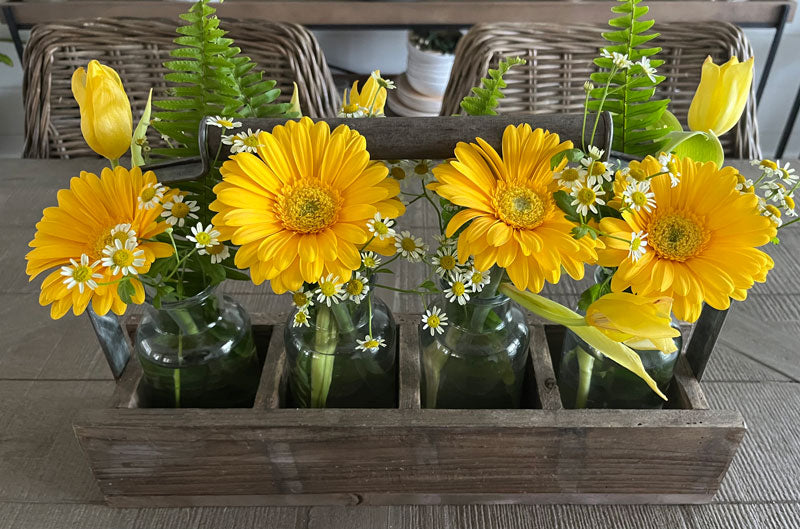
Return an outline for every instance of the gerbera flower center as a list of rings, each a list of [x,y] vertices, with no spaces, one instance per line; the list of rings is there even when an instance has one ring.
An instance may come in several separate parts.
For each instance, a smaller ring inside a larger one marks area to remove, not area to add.
[[[439,263],[440,267],[445,270],[452,270],[455,268],[456,262],[454,257],[450,255],[445,255],[440,258]]]
[[[496,199],[496,206],[499,217],[506,223],[514,227],[530,229],[537,227],[544,221],[547,211],[546,202],[540,195],[530,188],[519,186],[516,186],[499,190]]]
[[[346,286],[346,292],[351,296],[357,296],[361,294],[364,289],[364,285],[362,281],[358,279],[351,279]]]
[[[339,207],[337,197],[328,189],[316,183],[307,182],[302,183],[285,194],[280,204],[279,213],[287,229],[303,233],[317,233],[335,222]]]
[[[188,214],[190,210],[188,205],[182,202],[174,202],[171,209],[171,215],[176,218],[185,218]]]
[[[682,213],[673,212],[659,216],[652,221],[649,231],[651,245],[660,257],[682,262],[698,254],[708,241],[709,235],[703,228],[698,220]]]

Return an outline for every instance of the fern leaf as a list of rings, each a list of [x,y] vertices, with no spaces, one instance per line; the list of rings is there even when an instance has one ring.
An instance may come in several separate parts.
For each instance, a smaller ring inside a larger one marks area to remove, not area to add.
[[[594,60],[595,65],[606,70],[592,74],[590,79],[604,88],[596,88],[590,92],[587,108],[594,111],[611,111],[615,127],[613,149],[629,154],[655,154],[664,143],[664,137],[668,129],[656,127],[669,102],[665,99],[653,100],[656,88],[666,77],[654,74],[652,80],[639,64],[611,75],[612,59],[599,57]],[[609,20],[609,25],[615,30],[601,34],[609,43],[605,50],[626,55],[633,63],[647,57],[651,67],[658,68],[664,61],[650,58],[662,51],[659,47],[644,47],[660,34],[649,32],[654,24],[654,20],[638,20],[649,12],[649,8],[640,4],[642,0],[617,0],[621,3],[610,10],[616,15]]]
[[[460,103],[461,108],[469,115],[497,115],[495,108],[500,104],[498,100],[505,97],[502,91],[506,86],[503,76],[507,73],[509,69],[516,65],[524,65],[526,61],[518,57],[504,59],[499,62],[498,69],[489,69],[488,77],[481,79],[481,86],[472,88],[472,92],[475,96],[466,96]]]

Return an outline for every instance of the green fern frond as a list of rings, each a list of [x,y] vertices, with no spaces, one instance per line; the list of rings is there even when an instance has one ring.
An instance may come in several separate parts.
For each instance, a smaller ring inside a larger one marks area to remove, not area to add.
[[[499,62],[498,69],[488,69],[488,77],[481,79],[481,86],[471,88],[471,90],[476,96],[466,96],[460,103],[461,108],[469,115],[497,115],[495,108],[500,104],[498,100],[505,97],[502,91],[507,85],[502,77],[515,65],[524,65],[527,61],[518,57],[511,57],[513,58],[504,59]]]
[[[591,75],[591,79],[597,86],[589,94],[588,108],[593,111],[607,111],[611,113],[614,126],[613,149],[628,154],[640,156],[657,153],[666,143],[665,135],[669,130],[660,127],[660,120],[669,103],[669,99],[653,99],[657,85],[664,81],[665,76],[655,75],[650,79],[640,64],[617,72],[611,77],[612,59],[599,57],[594,60],[595,65],[605,70]],[[650,58],[661,52],[661,48],[644,46],[651,40],[658,37],[659,33],[647,33],[654,24],[653,20],[639,20],[649,11],[648,7],[639,5],[642,0],[618,0],[622,4],[613,7],[612,12],[621,15],[610,20],[609,25],[617,30],[603,33],[603,37],[610,43],[605,49],[625,55],[635,63],[647,57],[652,67],[659,68],[665,61]],[[611,82],[606,97],[602,102],[605,86]]]
[[[163,78],[173,85],[170,89],[170,98],[155,101],[155,105],[162,111],[154,113],[154,128],[177,144],[173,149],[154,149],[154,153],[172,156],[191,156],[199,153],[198,138],[199,125],[204,116],[223,115],[234,118],[283,116],[290,108],[289,104],[275,104],[280,92],[275,86],[275,81],[267,81],[251,59],[243,55],[232,39],[225,37],[227,32],[220,28],[220,21],[215,15],[216,9],[209,5],[209,0],[199,0],[185,13],[179,16],[186,23],[175,30],[180,36],[173,40],[179,47],[169,52],[173,59],[163,63],[169,71]]]

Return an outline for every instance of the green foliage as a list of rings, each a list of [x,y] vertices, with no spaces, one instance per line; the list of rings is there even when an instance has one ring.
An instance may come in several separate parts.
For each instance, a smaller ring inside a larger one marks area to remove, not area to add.
[[[4,54],[0,53],[0,62],[9,66],[13,66],[13,60],[8,56]]]
[[[669,103],[667,99],[653,99],[657,85],[664,80],[664,76],[654,75],[652,81],[646,74],[640,64],[611,74],[613,63],[611,58],[598,57],[594,61],[595,65],[607,71],[591,74],[591,79],[598,87],[591,90],[588,108],[594,111],[611,111],[614,125],[613,149],[636,156],[657,153],[666,142],[664,136],[669,130],[663,127],[660,120]],[[603,37],[610,43],[605,49],[609,52],[616,52],[627,56],[633,62],[652,57],[661,51],[661,47],[645,47],[647,43],[657,37],[659,33],[647,33],[654,24],[654,20],[640,20],[650,9],[645,6],[639,6],[641,0],[618,0],[621,4],[613,7],[612,12],[621,15],[610,20],[609,24],[615,31],[603,33]],[[662,60],[650,59],[650,65],[656,69],[663,64]]]
[[[518,57],[511,57],[513,58],[504,59],[499,62],[498,69],[489,69],[487,77],[481,80],[481,86],[471,88],[471,90],[476,96],[466,96],[460,103],[461,108],[469,115],[497,115],[495,109],[498,105],[498,100],[505,97],[502,91],[506,86],[503,76],[507,73],[509,69],[516,65],[524,65],[527,61]]]
[[[171,55],[175,60],[165,61],[164,66],[171,71],[164,76],[165,80],[175,85],[171,90],[172,98],[155,101],[155,105],[163,111],[155,113],[154,127],[177,144],[174,149],[159,149],[152,152],[173,156],[190,156],[198,154],[198,129],[204,116],[220,115],[237,118],[278,116],[286,113],[290,105],[274,103],[280,93],[273,80],[263,80],[263,73],[256,71],[256,64],[247,57],[240,54],[240,50],[219,26],[219,19],[213,14],[217,11],[209,5],[209,0],[198,0],[188,12],[179,16],[186,23],[175,30],[180,36],[173,41],[180,47],[171,51]]]

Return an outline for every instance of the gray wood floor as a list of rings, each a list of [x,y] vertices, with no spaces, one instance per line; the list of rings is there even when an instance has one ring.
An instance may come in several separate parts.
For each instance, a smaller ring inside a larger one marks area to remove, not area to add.
[[[265,528],[325,528],[514,527],[599,528],[800,528],[800,363],[797,350],[800,331],[800,228],[781,233],[782,245],[769,249],[778,265],[766,284],[755,287],[747,301],[734,306],[702,383],[712,407],[740,410],[750,428],[714,503],[702,506],[524,506],[520,505],[359,507],[116,509],[106,507],[70,426],[78,409],[106,406],[115,386],[86,318],[68,316],[54,323],[37,301],[39,280],[29,283],[24,273],[24,255],[43,207],[55,204],[55,191],[81,170],[100,167],[97,161],[0,161],[0,325],[0,528]],[[262,311],[286,308],[288,301],[245,283],[236,283],[227,288],[249,309]],[[547,291],[559,300],[572,303],[582,287],[570,282]],[[392,294],[382,296],[397,311],[419,310],[412,300]],[[432,219],[418,213],[403,220],[406,227],[416,232]],[[406,263],[396,275],[396,281],[413,273]]]

